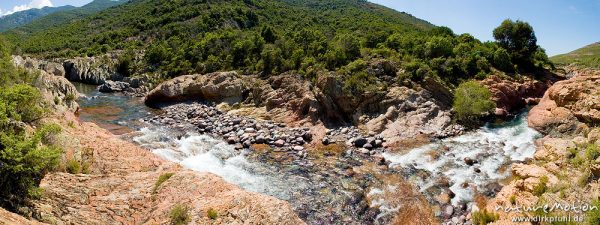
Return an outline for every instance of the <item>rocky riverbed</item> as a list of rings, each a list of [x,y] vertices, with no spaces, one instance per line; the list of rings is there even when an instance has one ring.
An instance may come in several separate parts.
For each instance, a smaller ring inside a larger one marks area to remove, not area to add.
[[[490,126],[458,137],[446,139],[418,148],[401,152],[395,152],[385,147],[386,140],[377,134],[362,131],[353,126],[328,129],[324,137],[316,139],[308,127],[293,128],[281,123],[230,114],[211,104],[193,103],[180,103],[162,108],[162,113],[141,119],[162,129],[147,129],[134,136],[133,140],[161,155],[193,169],[213,172],[247,189],[264,193],[289,201],[301,217],[309,224],[387,224],[402,219],[411,209],[425,212],[422,221],[439,220],[452,224],[470,224],[470,213],[475,206],[473,202],[476,195],[492,197],[502,188],[502,181],[510,176],[508,168],[511,163],[522,161],[533,155],[533,141],[538,135],[523,123],[524,113],[508,124]],[[201,146],[206,142],[214,143],[199,150],[189,150],[190,146]],[[206,165],[210,159],[223,162],[215,167]],[[398,201],[398,196],[407,197]],[[165,146],[163,142],[172,142]]]

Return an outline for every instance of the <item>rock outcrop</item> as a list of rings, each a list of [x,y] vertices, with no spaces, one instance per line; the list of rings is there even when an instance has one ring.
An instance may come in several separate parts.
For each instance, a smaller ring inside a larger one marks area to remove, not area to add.
[[[71,81],[84,83],[89,84],[99,85],[104,83],[109,80],[119,81],[123,79],[122,75],[116,72],[116,67],[117,59],[109,56],[103,57],[93,57],[77,58],[65,60],[63,64],[66,78]]]
[[[239,75],[235,72],[218,72],[204,75],[184,75],[165,82],[161,84],[148,93],[145,98],[145,103],[149,106],[156,107],[162,103],[176,101],[182,101],[193,100],[200,101],[237,102],[241,101],[245,88]]]
[[[54,106],[55,110],[64,111],[66,106],[66,110],[73,112],[79,107],[75,100],[79,97],[79,94],[75,87],[64,76],[64,71],[60,71],[60,64],[52,62],[38,60],[30,58],[23,58],[19,56],[13,56],[13,64],[16,66],[39,74],[39,75],[33,84],[39,89],[46,102],[55,104],[49,104]]]
[[[0,208],[0,224],[6,224],[10,225],[14,224],[23,225],[38,225],[45,224],[37,221],[29,220],[19,215],[9,212],[2,208]]]
[[[545,134],[554,134],[577,133],[586,130],[587,124],[596,124],[600,123],[600,96],[597,94],[600,93],[600,71],[594,71],[586,70],[586,72],[582,72],[568,80],[557,82],[548,90],[538,105],[531,110],[529,118],[529,126]]]
[[[537,103],[544,94],[547,89],[551,86],[553,81],[550,79],[543,81],[533,79],[526,77],[519,80],[505,79],[496,76],[492,76],[480,82],[484,85],[489,88],[492,94],[492,99],[497,105],[496,115],[500,116],[504,116],[514,110],[523,108],[523,107]]]
[[[18,66],[28,69],[32,69],[44,71],[52,75],[64,77],[65,75],[65,71],[62,63],[58,62],[48,61],[36,59],[29,57],[24,58],[21,56],[13,56],[13,63]]]
[[[130,89],[130,84],[126,82],[118,81],[105,81],[105,83],[99,86],[98,90],[101,92],[109,93],[114,92],[121,92],[126,91],[129,87]]]

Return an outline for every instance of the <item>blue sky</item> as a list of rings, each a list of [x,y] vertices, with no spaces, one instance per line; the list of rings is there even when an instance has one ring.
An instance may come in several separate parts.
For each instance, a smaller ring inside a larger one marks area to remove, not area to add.
[[[406,12],[437,25],[450,27],[456,34],[469,33],[481,40],[493,40],[492,31],[505,19],[522,20],[528,22],[534,27],[539,45],[546,49],[549,55],[565,53],[589,44],[600,41],[600,0],[472,0],[369,0],[375,3],[381,4],[400,11]]]
[[[397,10],[406,12],[437,25],[450,27],[457,33],[469,33],[482,40],[492,40],[492,30],[506,18],[523,20],[529,22],[535,29],[539,44],[546,49],[549,55],[564,53],[592,43],[600,41],[600,0],[469,0],[369,0]],[[80,6],[92,1],[90,0],[0,0],[0,15],[28,8],[37,8],[49,5],[55,6],[68,5]]]

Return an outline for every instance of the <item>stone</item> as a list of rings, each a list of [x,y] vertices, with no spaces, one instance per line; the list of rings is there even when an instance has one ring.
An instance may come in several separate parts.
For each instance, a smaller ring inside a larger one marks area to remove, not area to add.
[[[473,164],[476,162],[472,159],[468,157],[465,157],[464,160],[465,164],[469,166],[475,165]]]
[[[452,205],[448,204],[444,206],[443,207],[443,216],[446,218],[451,218],[454,213],[454,207]]]
[[[126,89],[130,87],[129,83],[118,81],[105,81],[105,83],[101,85],[100,85],[98,90],[101,92],[109,93],[114,92],[122,92],[126,90]]]
[[[155,88],[146,95],[144,101],[147,106],[155,107],[163,103],[191,100],[200,100],[220,102],[237,102],[241,101],[242,93],[247,89],[239,76],[236,72],[218,72],[204,75],[197,74],[180,76],[162,83]]]
[[[274,142],[275,147],[276,146],[279,147],[283,147],[285,145],[285,141],[280,139]]]
[[[330,143],[330,142],[329,138],[325,137],[323,138],[321,143],[324,145],[329,145]]]
[[[363,147],[366,143],[367,145],[367,139],[366,139],[362,137],[358,137],[360,138],[356,138],[353,142],[353,144],[357,147]]]
[[[366,149],[370,149],[369,150],[373,149],[373,146],[370,144],[368,143],[362,146],[362,147]]]

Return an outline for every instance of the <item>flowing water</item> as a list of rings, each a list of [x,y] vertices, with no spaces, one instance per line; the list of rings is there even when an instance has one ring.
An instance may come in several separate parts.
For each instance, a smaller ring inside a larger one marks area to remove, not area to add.
[[[334,186],[347,186],[346,178],[340,178],[328,169],[314,170],[304,169],[317,172],[307,172],[299,173],[298,165],[276,165],[262,162],[248,150],[236,150],[222,140],[190,131],[182,132],[175,131],[145,123],[141,119],[162,112],[145,107],[141,99],[118,94],[106,94],[98,92],[94,86],[77,84],[78,91],[86,96],[79,99],[81,110],[80,118],[85,121],[91,121],[112,132],[134,142],[164,158],[176,162],[192,170],[217,174],[227,181],[239,185],[247,190],[267,194],[291,202],[303,217],[312,217],[305,214],[326,213],[317,211],[321,206],[303,212],[301,208],[309,204],[328,204],[337,200],[321,203],[324,192],[329,191],[338,195],[347,195],[347,191],[335,191],[348,189]],[[541,135],[527,127],[526,118],[528,113],[524,112],[511,121],[498,124],[489,124],[482,128],[463,135],[442,140],[402,153],[385,153],[384,157],[390,162],[390,167],[416,186],[430,200],[442,191],[438,184],[441,177],[448,180],[449,188],[457,196],[451,200],[454,205],[471,201],[476,190],[480,192],[491,189],[489,185],[497,183],[511,176],[508,168],[510,164],[531,158],[535,151],[534,140]],[[392,183],[379,187],[371,187],[365,195],[371,200],[370,205],[379,208],[377,219],[400,210],[401,206],[393,204],[390,198],[397,198],[397,194],[392,194],[398,187]],[[327,224],[333,223],[334,219],[306,221]],[[472,166],[466,164],[465,157],[475,161]]]
[[[436,188],[440,177],[449,178],[450,190],[458,196],[452,199],[454,206],[460,202],[471,202],[475,190],[484,191],[490,189],[489,184],[502,181],[510,176],[509,165],[515,162],[521,162],[532,157],[535,152],[534,140],[542,136],[538,132],[527,126],[527,113],[523,112],[513,120],[499,124],[489,124],[479,129],[460,136],[449,138],[414,149],[404,154],[385,153],[384,157],[391,162],[390,166],[408,171],[414,175],[416,171],[425,172],[426,176],[407,175],[412,182],[417,184],[421,192],[426,192],[430,189]],[[467,158],[476,162],[471,166],[466,164]],[[470,187],[464,188],[465,182]]]

